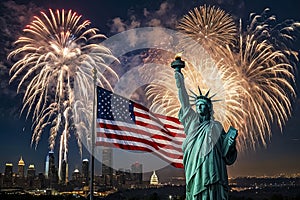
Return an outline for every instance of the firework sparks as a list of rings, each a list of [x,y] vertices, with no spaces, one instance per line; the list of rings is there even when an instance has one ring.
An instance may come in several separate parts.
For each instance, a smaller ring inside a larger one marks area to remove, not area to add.
[[[228,120],[229,122],[239,128],[242,133],[239,142],[240,146],[254,148],[260,144],[266,146],[268,140],[271,136],[271,125],[274,123],[278,125],[281,130],[291,114],[292,102],[296,98],[295,89],[295,77],[294,73],[295,67],[293,60],[297,60],[297,53],[288,47],[288,41],[294,37],[293,32],[275,35],[275,33],[279,33],[285,29],[297,29],[297,23],[288,24],[286,22],[272,26],[276,16],[270,16],[263,20],[257,20],[266,16],[266,9],[262,15],[253,15],[253,18],[245,33],[241,33],[238,40],[238,46],[233,49],[228,48],[223,59],[226,69],[223,69],[225,78],[229,76],[232,82],[236,87],[236,92],[240,95],[235,98],[245,112],[240,114],[241,121]],[[229,103],[228,112],[239,113],[236,107],[231,108]],[[229,92],[233,85],[227,88]]]
[[[284,23],[271,26],[270,21],[274,22],[274,15],[265,20],[257,20],[263,16],[257,15],[253,15],[252,20],[247,30],[239,35],[235,32],[238,26],[234,24],[230,15],[219,9],[212,7],[203,6],[195,9],[183,17],[178,27],[187,36],[183,38],[185,45],[184,49],[188,48],[187,52],[195,47],[195,42],[186,42],[186,38],[191,38],[199,43],[209,54],[212,58],[214,63],[214,67],[218,72],[211,69],[212,65],[207,65],[207,62],[199,62],[203,59],[202,54],[194,54],[196,58],[190,58],[185,60],[191,64],[183,70],[186,80],[186,87],[193,91],[197,91],[198,85],[206,90],[213,86],[212,91],[217,92],[216,98],[223,99],[221,106],[216,103],[214,104],[215,116],[217,120],[221,121],[226,129],[231,125],[235,126],[239,131],[238,144],[239,150],[254,149],[261,145],[265,146],[268,140],[271,136],[271,124],[277,124],[281,130],[291,113],[291,104],[296,95],[294,87],[294,62],[291,61],[290,57],[297,61],[297,53],[287,46],[287,40],[291,41],[294,37],[293,33],[299,28],[299,23]],[[154,83],[149,85],[147,92],[148,97],[152,102],[152,109],[158,112],[164,112],[170,115],[177,117],[179,106],[179,102],[174,91],[177,91],[172,72],[167,73],[157,72],[152,76],[156,76],[163,80],[161,84]],[[216,29],[220,24],[223,29]],[[275,37],[273,32],[277,33],[279,37]],[[209,77],[219,77],[210,79]],[[227,22],[225,26],[221,25]]]
[[[197,7],[192,10],[181,19],[177,28],[187,36],[183,38],[181,42],[183,47],[190,48],[195,47],[195,41],[199,44],[201,44],[203,48],[213,56],[215,52],[220,53],[222,48],[224,48],[228,45],[233,45],[236,41],[237,29],[233,19],[229,14],[222,10],[213,6],[208,6],[204,5],[204,6]]]
[[[110,83],[103,72],[107,73],[109,77],[118,79],[117,74],[106,64],[109,59],[115,59],[112,55],[109,49],[100,44],[101,40],[106,37],[98,32],[96,28],[87,28],[90,24],[89,20],[83,21],[80,15],[70,10],[66,12],[63,10],[54,12],[50,8],[49,13],[41,12],[41,17],[35,16],[33,21],[24,29],[24,36],[20,37],[16,42],[16,49],[9,54],[8,59],[15,58],[17,61],[12,67],[10,71],[11,77],[10,82],[15,81],[19,81],[17,91],[24,90],[23,106],[22,113],[27,109],[27,118],[32,114],[33,124],[33,128],[32,143],[38,144],[42,134],[46,127],[50,127],[49,147],[52,151],[55,145],[56,137],[60,134],[60,154],[61,160],[67,160],[67,142],[72,132],[76,137],[81,151],[81,140],[89,136],[88,128],[91,118],[89,109],[93,97],[89,96],[93,88],[93,69],[97,70],[97,84],[112,90]]]

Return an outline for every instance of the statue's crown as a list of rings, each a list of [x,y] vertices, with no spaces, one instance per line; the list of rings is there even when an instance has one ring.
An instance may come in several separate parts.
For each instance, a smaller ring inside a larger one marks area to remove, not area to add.
[[[194,92],[191,90],[190,91],[192,94],[193,95],[189,97],[191,97],[193,102],[194,102],[193,104],[195,105],[201,102],[205,103],[209,105],[210,108],[213,102],[221,101],[219,100],[212,100],[212,99],[216,94],[216,93],[211,96],[209,96],[210,90],[210,89],[207,91],[205,95],[203,95],[199,86],[198,87],[199,95],[198,95]]]

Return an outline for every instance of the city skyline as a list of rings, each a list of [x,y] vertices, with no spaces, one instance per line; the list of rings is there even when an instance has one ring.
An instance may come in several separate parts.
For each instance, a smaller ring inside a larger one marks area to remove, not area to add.
[[[237,18],[242,18],[247,19],[251,12],[260,13],[268,6],[273,14],[277,16],[278,20],[292,19],[300,21],[297,9],[300,3],[296,1],[284,2],[278,2],[266,1],[262,3],[259,1],[253,1],[250,3],[246,1],[233,1],[237,6],[233,5],[229,2],[223,0],[219,4],[215,1],[192,1],[188,3],[181,1],[160,1],[153,3],[149,1],[142,2],[138,1],[126,2],[119,3],[119,6],[115,6],[117,2],[106,2],[101,5],[92,1],[80,2],[63,1],[65,2],[44,0],[36,4],[32,11],[42,9],[46,10],[47,8],[71,9],[82,15],[84,19],[89,19],[94,27],[99,28],[101,33],[109,37],[116,33],[116,21],[119,20],[124,24],[130,21],[130,16],[135,16],[137,21],[141,17],[141,23],[145,23],[146,19],[140,16],[145,9],[153,13],[161,9],[162,4],[171,6],[169,8],[165,8],[163,17],[167,17],[173,14],[180,16],[195,6],[199,6],[205,3],[215,5],[230,12]],[[31,145],[31,119],[26,120],[24,114],[19,118],[20,109],[22,106],[22,96],[16,94],[16,87],[14,84],[8,85],[8,79],[9,77],[7,67],[1,66],[1,83],[0,118],[1,128],[0,132],[2,139],[0,144],[1,148],[0,159],[0,172],[3,174],[6,162],[11,163],[16,167],[21,155],[27,167],[31,164],[34,164],[37,172],[44,172],[45,159],[49,151],[48,144],[48,135],[46,131],[35,150],[35,144]],[[297,132],[297,126],[300,122],[300,100],[299,96],[293,104],[293,108],[292,115],[289,119],[281,132],[274,124],[272,128],[273,132],[272,136],[267,142],[267,147],[262,146],[253,151],[239,153],[237,161],[233,166],[228,166],[229,175],[233,177],[251,175],[255,176],[272,175],[283,173],[300,173],[300,162],[298,158],[300,151],[300,138]],[[89,152],[84,149],[81,157],[74,136],[71,136],[69,143],[69,170],[71,172],[77,168],[80,170],[82,159],[90,159]],[[24,7],[29,6],[29,1],[18,1],[7,1],[6,6],[15,11],[19,9],[24,13]],[[3,18],[16,15],[14,13],[5,13],[1,12],[0,17]],[[58,141],[55,148],[56,165],[58,165]],[[100,170],[100,162],[96,161],[95,173]],[[296,49],[299,53],[299,38]],[[10,32],[16,31],[20,34],[21,29],[17,29]],[[1,41],[5,40],[4,35],[1,35]],[[299,94],[299,81],[297,76],[298,90]],[[127,163],[124,168],[131,168]],[[1,65],[7,61],[1,60]],[[2,54],[1,59],[7,57]],[[131,164],[135,160],[130,160]],[[176,171],[177,169],[170,169]]]

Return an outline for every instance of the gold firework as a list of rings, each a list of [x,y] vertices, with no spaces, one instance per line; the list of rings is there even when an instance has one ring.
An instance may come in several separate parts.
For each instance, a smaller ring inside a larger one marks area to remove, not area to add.
[[[190,65],[183,70],[185,76],[187,90],[197,91],[198,85],[206,90],[214,86],[211,91],[218,93],[216,98],[223,99],[220,106],[217,102],[214,106],[215,116],[217,120],[221,121],[226,130],[231,124],[239,130],[238,145],[239,150],[254,149],[261,145],[266,146],[268,140],[271,136],[271,128],[272,124],[277,124],[281,130],[291,113],[292,102],[295,97],[294,63],[290,61],[289,56],[296,57],[296,52],[286,46],[286,42],[282,37],[292,39],[294,36],[292,32],[281,34],[274,44],[274,38],[268,37],[276,31],[276,27],[280,27],[280,31],[299,28],[298,23],[293,23],[291,25],[278,25],[270,29],[269,20],[256,22],[260,15],[254,16],[249,28],[244,33],[236,34],[235,26],[230,15],[219,9],[212,7],[203,6],[192,11],[182,19],[179,28],[182,32],[186,34],[181,43],[186,45],[183,48],[186,53],[191,51],[192,55],[186,60]],[[168,73],[156,72],[153,76],[159,77],[156,79],[162,80],[160,84],[154,83],[148,86],[147,94],[152,103],[152,108],[157,112],[164,112],[173,116],[177,116],[179,107],[179,103],[177,99],[177,90],[171,70]],[[210,54],[205,56],[200,52],[194,54],[194,49],[198,43]],[[218,20],[227,19],[228,25],[221,27],[221,32],[216,27]],[[210,55],[213,62],[205,62]],[[186,42],[186,38],[193,38],[192,42]],[[208,21],[214,21],[210,27]],[[203,30],[207,30],[210,28],[205,35]]]
[[[189,47],[191,48],[195,46],[195,41],[199,44],[207,51],[211,54],[213,54],[217,51],[220,52],[220,49],[224,48],[228,45],[233,46],[236,41],[237,29],[233,19],[229,14],[222,10],[213,6],[208,6],[204,5],[204,6],[197,7],[192,10],[182,18],[179,22],[178,28],[180,32],[184,33],[185,37],[179,42],[185,47]]]

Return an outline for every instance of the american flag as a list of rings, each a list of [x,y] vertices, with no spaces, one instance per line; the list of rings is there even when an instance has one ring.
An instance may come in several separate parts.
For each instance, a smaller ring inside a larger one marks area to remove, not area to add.
[[[185,136],[182,126],[177,118],[162,115],[151,112],[145,107],[121,96],[113,93],[100,87],[97,87],[97,129],[96,145],[101,146],[119,148],[127,150],[151,152],[165,161],[178,168],[183,168],[182,160],[183,156],[181,146]]]

